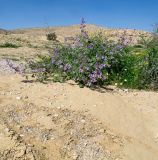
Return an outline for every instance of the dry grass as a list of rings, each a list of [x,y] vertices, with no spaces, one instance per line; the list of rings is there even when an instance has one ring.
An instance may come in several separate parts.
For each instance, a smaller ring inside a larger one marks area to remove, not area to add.
[[[47,54],[50,52],[47,50],[53,48],[54,44],[54,42],[48,41],[46,37],[46,34],[51,32],[55,32],[58,38],[57,38],[60,42],[64,43],[65,37],[73,37],[78,34],[80,33],[80,26],[78,25],[72,25],[74,26],[60,27],[39,28],[23,29],[19,29],[8,32],[8,34],[3,33],[5,32],[0,32],[0,44],[11,43],[19,46],[21,46],[15,49],[13,48],[0,48],[0,57],[3,58],[11,58],[24,59],[31,58],[36,55],[39,54]],[[94,25],[89,25],[91,24],[87,25],[87,30],[89,34],[93,34],[100,31],[104,33],[108,38],[115,39],[119,36],[124,34],[124,31],[126,31],[128,37],[132,37],[133,41],[133,43],[136,43],[139,38],[139,35],[142,34],[149,35],[149,33],[142,31],[135,30],[115,29],[110,29],[101,27]]]

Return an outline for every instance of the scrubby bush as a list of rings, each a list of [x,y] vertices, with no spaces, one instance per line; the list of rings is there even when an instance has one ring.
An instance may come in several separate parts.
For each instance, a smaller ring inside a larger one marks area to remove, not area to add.
[[[57,36],[55,32],[51,33],[49,33],[45,36],[47,36],[47,40],[52,41],[56,41],[57,40]]]
[[[144,63],[142,64],[144,64],[142,68],[142,71],[140,75],[139,79],[141,79],[142,88],[143,88],[158,89],[158,36],[154,34],[151,40],[148,41],[144,43],[143,44],[142,50],[143,49],[145,53],[143,61]]]

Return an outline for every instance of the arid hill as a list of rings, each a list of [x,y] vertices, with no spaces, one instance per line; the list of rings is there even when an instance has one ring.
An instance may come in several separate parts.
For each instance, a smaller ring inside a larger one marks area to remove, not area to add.
[[[0,34],[6,34],[7,32],[7,30],[3,29],[0,28]]]
[[[74,26],[62,27],[36,28],[26,29],[20,29],[9,31],[0,29],[0,144],[0,160],[158,160],[158,93],[154,92],[140,91],[136,90],[120,89],[115,86],[109,86],[106,88],[98,88],[94,90],[87,88],[81,88],[71,80],[66,83],[56,83],[50,82],[44,83],[36,82],[32,75],[28,75],[28,80],[16,73],[14,68],[9,65],[9,59],[11,59],[11,64],[22,67],[21,62],[33,58],[38,54],[48,54],[52,52],[55,42],[47,40],[46,33],[55,32],[59,41],[64,43],[66,37],[75,37],[75,35],[80,33],[80,25],[72,25]],[[110,29],[92,25],[87,25],[87,31],[91,34],[101,31],[108,37],[115,40],[118,36],[124,35],[128,38],[132,38],[132,43],[137,42],[142,34],[149,36],[148,32],[125,29]]]
[[[52,49],[54,44],[52,41],[48,41],[46,37],[46,34],[50,33],[55,32],[57,36],[57,38],[60,42],[64,43],[66,37],[70,38],[75,36],[80,33],[80,25],[74,25],[70,26],[56,27],[38,28],[20,29],[18,29],[9,31],[3,30],[0,33],[0,45],[2,45],[6,43],[9,43],[14,44],[18,46],[15,50],[15,48],[8,47],[4,48],[0,47],[0,57],[7,57],[17,59],[21,58],[23,59],[31,57],[38,54],[47,54],[49,49],[51,52],[51,47]],[[98,32],[102,32],[105,36],[111,39],[117,39],[119,36],[126,35],[126,37],[132,40],[132,43],[136,43],[140,38],[139,36],[143,34],[144,35],[149,37],[150,33],[143,31],[134,30],[130,29],[111,29],[98,26],[90,24],[87,24],[86,30],[90,33],[88,34],[93,34]]]

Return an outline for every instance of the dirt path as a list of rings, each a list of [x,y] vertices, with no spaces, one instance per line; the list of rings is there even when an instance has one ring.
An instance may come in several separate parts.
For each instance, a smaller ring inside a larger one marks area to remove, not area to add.
[[[17,75],[12,75],[8,76],[0,76],[0,137],[2,144],[0,147],[0,159],[30,159],[69,160],[125,160],[158,160],[158,93],[154,92],[136,91],[131,92],[119,90],[110,91],[104,90],[91,90],[87,88],[80,88],[72,82],[66,83],[51,83],[47,84],[35,83],[23,83],[22,81],[24,78]]]

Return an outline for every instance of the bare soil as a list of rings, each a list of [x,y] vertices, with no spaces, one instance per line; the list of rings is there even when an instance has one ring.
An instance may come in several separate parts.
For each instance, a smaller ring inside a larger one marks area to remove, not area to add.
[[[0,75],[0,82],[0,159],[3,160],[67,160],[150,160],[148,159],[157,160],[158,158],[158,93],[154,92],[121,90],[113,87],[113,90],[103,89],[92,90],[87,88],[79,88],[74,82],[62,83],[50,83],[44,84],[36,82],[32,79],[26,83],[25,78],[18,75]]]

